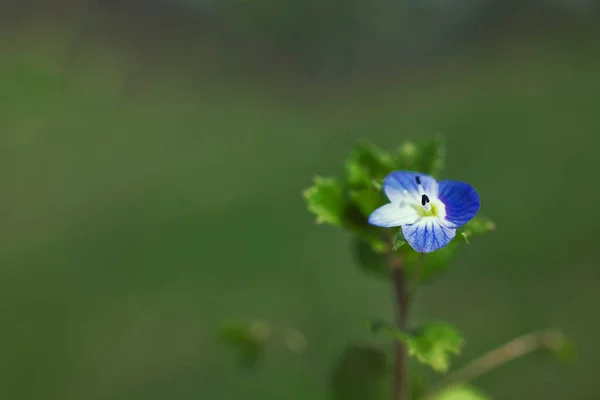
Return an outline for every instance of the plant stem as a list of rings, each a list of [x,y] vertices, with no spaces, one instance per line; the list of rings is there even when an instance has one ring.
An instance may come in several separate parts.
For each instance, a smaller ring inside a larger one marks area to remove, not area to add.
[[[423,267],[424,259],[424,254],[420,254],[419,257],[416,269],[414,273],[414,276],[411,281],[411,287],[408,293],[408,296],[410,300],[414,299],[415,296],[418,289],[420,285],[421,279],[421,275]]]
[[[433,400],[436,394],[443,389],[455,384],[468,382],[510,361],[532,352],[536,350],[545,348],[551,349],[557,346],[563,336],[561,332],[554,330],[545,330],[545,331],[529,333],[516,338],[472,361],[465,366],[452,373],[445,379],[435,386],[423,400]]]
[[[406,324],[408,309],[408,295],[406,281],[406,277],[404,271],[404,265],[401,258],[392,254],[391,259],[391,271],[396,303],[396,319],[399,329],[403,329]],[[406,377],[406,349],[404,344],[400,340],[395,340],[395,348],[394,352],[395,354],[393,382],[393,395],[392,400],[405,400],[406,389],[405,385]]]

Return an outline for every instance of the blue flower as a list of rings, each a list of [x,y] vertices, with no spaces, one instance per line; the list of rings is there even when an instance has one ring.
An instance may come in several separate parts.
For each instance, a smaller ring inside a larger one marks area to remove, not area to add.
[[[475,217],[480,207],[479,196],[473,187],[466,183],[448,180],[437,181],[432,177],[428,175],[410,171],[395,171],[386,176],[383,183],[383,189],[390,202],[374,211],[369,218],[369,223],[376,226],[385,227],[392,227],[401,226],[405,238],[411,247],[421,253],[429,253],[444,247],[456,236],[456,229],[464,225]]]

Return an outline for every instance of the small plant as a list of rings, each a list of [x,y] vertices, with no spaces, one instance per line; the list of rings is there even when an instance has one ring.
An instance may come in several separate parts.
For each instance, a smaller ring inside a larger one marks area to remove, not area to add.
[[[410,357],[442,374],[449,372],[452,356],[460,353],[465,342],[459,331],[449,323],[434,320],[415,327],[409,321],[409,310],[419,285],[432,282],[446,269],[459,249],[475,237],[495,230],[495,223],[479,213],[480,199],[476,190],[467,183],[448,180],[437,181],[445,165],[445,149],[442,136],[419,143],[405,143],[393,152],[386,152],[367,142],[358,143],[345,164],[345,176],[341,178],[315,177],[314,185],[303,193],[309,210],[316,215],[317,222],[339,226],[354,234],[354,248],[357,261],[366,274],[391,281],[395,292],[396,322],[373,321],[368,324],[372,332],[387,334],[396,344],[393,363],[387,385],[369,377],[365,385],[376,383],[380,386],[362,397],[345,395],[342,389],[333,389],[338,400],[391,398],[395,400],[481,400],[490,398],[468,384],[470,380],[510,360],[537,349],[547,349],[560,356],[569,355],[573,346],[560,331],[550,330],[525,335],[508,343],[472,362],[462,369],[450,373],[433,385],[428,385],[417,371],[408,371],[406,357]],[[352,379],[354,386],[360,380],[359,376]],[[383,352],[379,360],[387,359]]]
[[[441,276],[459,250],[476,237],[496,230],[492,220],[480,214],[480,196],[468,183],[450,180],[439,180],[445,163],[445,149],[442,136],[419,143],[405,143],[393,152],[386,152],[367,142],[358,143],[345,163],[345,175],[340,178],[316,176],[312,186],[303,193],[309,211],[315,215],[317,223],[337,226],[351,232],[355,260],[367,276],[388,281],[395,291],[395,321],[370,321],[367,325],[370,332],[387,335],[395,343],[395,349],[392,358],[375,345],[365,344],[349,346],[333,369],[331,380],[334,398],[338,400],[490,400],[489,396],[469,384],[471,380],[511,360],[538,349],[548,350],[561,359],[570,359],[574,354],[574,346],[562,332],[552,329],[526,334],[504,344],[455,371],[451,371],[452,357],[461,353],[465,341],[456,326],[442,321],[428,321],[417,326],[411,323],[409,312],[419,286],[432,282]],[[258,329],[256,323],[227,325],[221,331],[221,339],[237,351],[239,362],[245,365],[254,364],[262,354],[269,335],[265,329]],[[408,357],[440,374],[441,378],[431,385],[417,368],[409,368]],[[307,344],[302,336],[302,349]]]

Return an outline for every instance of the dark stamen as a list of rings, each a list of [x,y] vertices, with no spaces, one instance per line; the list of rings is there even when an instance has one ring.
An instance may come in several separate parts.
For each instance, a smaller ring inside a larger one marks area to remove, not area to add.
[[[421,180],[420,176],[416,176],[415,179],[416,183],[419,185],[421,185]]]
[[[428,202],[429,204],[430,200],[426,194],[424,194],[423,193],[421,202],[424,207]]]

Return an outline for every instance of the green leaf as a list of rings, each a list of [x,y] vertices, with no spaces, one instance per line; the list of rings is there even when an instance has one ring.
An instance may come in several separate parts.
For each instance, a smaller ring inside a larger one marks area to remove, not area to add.
[[[373,180],[380,181],[390,172],[394,169],[394,164],[393,159],[390,154],[381,150],[374,145],[364,140],[357,143],[346,162],[345,168],[346,172],[346,181],[349,186],[356,188],[373,187]]]
[[[303,194],[307,204],[308,210],[317,216],[317,223],[327,223],[333,225],[341,225],[344,212],[344,208],[343,189],[334,178],[326,178],[317,176],[314,181],[314,185],[305,190]]]
[[[356,235],[370,244],[373,251],[377,253],[381,253],[389,249],[389,243],[385,240],[385,234],[386,232],[377,227],[370,225],[367,219],[353,203],[347,203],[344,211],[343,224],[344,228],[356,234]]]
[[[352,190],[349,192],[350,200],[357,208],[366,219],[376,208],[377,208],[383,205],[388,202],[383,198],[381,191],[376,190],[373,186],[364,188]]]
[[[333,394],[335,400],[383,400],[388,398],[389,388],[386,359],[385,353],[375,347],[366,345],[349,345],[345,349],[333,368],[330,377],[330,383]]]
[[[475,388],[469,385],[458,385],[447,388],[432,398],[432,400],[492,400],[489,396]]]
[[[226,346],[232,350],[238,366],[244,368],[253,368],[264,356],[266,347],[266,343],[270,336],[270,327],[264,323],[255,321],[250,323],[229,323],[224,325],[220,328],[218,336],[220,341]]]
[[[406,340],[409,355],[415,356],[421,362],[430,366],[437,372],[446,372],[450,365],[450,355],[459,355],[464,344],[464,339],[458,330],[453,326],[447,323],[441,322],[431,322],[423,326]]]
[[[374,251],[372,245],[359,237],[355,237],[352,241],[352,248],[355,259],[362,272],[372,277],[385,280],[389,279],[390,271],[386,256],[382,253],[378,253]]]
[[[436,371],[442,373],[448,371],[450,364],[450,355],[459,355],[464,344],[464,340],[461,334],[453,325],[443,322],[429,322],[413,332],[404,332],[396,328],[392,325],[379,321],[370,322],[369,328],[374,333],[379,332],[383,332],[405,343],[409,355],[414,357],[420,362],[431,367]]]
[[[346,179],[348,184],[355,187],[362,187],[366,186],[371,179],[370,172],[357,162],[349,161],[346,165]]]
[[[341,226],[354,233],[369,243],[375,252],[382,252],[388,249],[388,244],[382,239],[381,230],[368,224],[368,216],[375,208],[384,203],[381,193],[372,188],[355,189],[348,193],[344,193],[344,189],[337,180],[331,178],[315,177],[315,184],[303,192],[309,210],[317,216],[317,223],[326,223]]]
[[[431,366],[436,372],[446,372],[450,365],[450,355],[459,355],[464,344],[464,340],[459,331],[453,326],[449,324],[441,322],[433,322],[425,325],[416,332],[411,335],[407,341],[408,353],[414,356],[421,362]]]
[[[390,232],[374,226],[368,223],[368,217],[372,211],[384,203],[381,198],[380,193],[375,192],[374,189],[363,189],[361,190],[354,190],[350,192],[350,201],[346,204],[346,208],[344,212],[343,223],[343,227],[352,232],[370,245],[373,252],[378,253],[382,253],[390,249],[390,240],[386,237]]]

